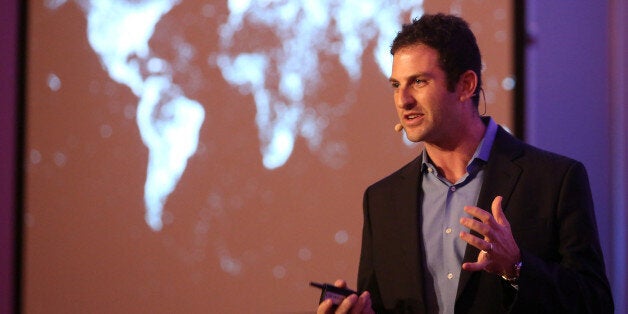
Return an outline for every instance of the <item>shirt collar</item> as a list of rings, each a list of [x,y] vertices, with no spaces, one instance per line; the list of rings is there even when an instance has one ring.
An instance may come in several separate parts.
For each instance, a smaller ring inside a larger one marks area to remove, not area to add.
[[[484,135],[474,154],[473,159],[477,158],[485,162],[487,162],[491,151],[496,134],[498,127],[494,120],[490,117],[486,117],[483,121],[486,125],[486,130]]]
[[[472,171],[469,171],[471,166],[476,163],[476,160],[486,163],[488,160],[491,151],[498,127],[495,121],[489,116],[482,118],[482,122],[486,125],[486,129],[482,139],[480,142],[467,166],[467,169],[469,173]],[[431,163],[428,155],[425,149],[423,149],[422,154],[422,170],[426,170]]]

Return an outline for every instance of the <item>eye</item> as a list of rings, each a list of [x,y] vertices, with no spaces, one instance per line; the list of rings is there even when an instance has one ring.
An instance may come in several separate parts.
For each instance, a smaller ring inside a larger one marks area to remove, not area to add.
[[[399,82],[391,82],[391,86],[393,89],[397,89],[400,85]]]
[[[414,80],[414,84],[417,85],[422,85],[426,84],[427,81],[422,79],[418,79],[418,78]]]

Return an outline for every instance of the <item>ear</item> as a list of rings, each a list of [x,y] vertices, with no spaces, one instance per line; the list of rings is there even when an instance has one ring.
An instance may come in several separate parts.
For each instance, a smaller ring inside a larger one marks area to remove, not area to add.
[[[478,83],[478,78],[474,71],[468,70],[461,75],[457,84],[457,91],[460,97],[460,101],[465,101],[473,97],[475,91]]]

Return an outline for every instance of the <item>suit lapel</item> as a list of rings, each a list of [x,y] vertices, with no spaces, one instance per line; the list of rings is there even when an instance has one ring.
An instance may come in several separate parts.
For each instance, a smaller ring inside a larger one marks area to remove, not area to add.
[[[482,186],[478,200],[477,206],[490,212],[492,202],[496,196],[503,196],[502,206],[505,212],[507,211],[509,200],[518,180],[522,170],[513,161],[520,156],[523,151],[518,142],[508,134],[500,127],[497,133],[492,152],[489,162],[486,167]]]
[[[420,206],[422,198],[422,194],[420,189],[422,177],[420,173],[422,158],[419,156],[407,167],[400,174],[398,184],[395,184],[394,199],[396,211],[394,212],[397,230],[390,230],[397,234],[397,238],[401,244],[401,254],[403,254],[399,260],[399,267],[402,267],[402,273],[408,276],[413,276],[415,280],[415,287],[406,287],[408,294],[418,293],[419,304],[423,304],[423,294],[424,288],[422,271],[423,267],[422,258],[422,244],[420,240],[421,230],[421,223]]]

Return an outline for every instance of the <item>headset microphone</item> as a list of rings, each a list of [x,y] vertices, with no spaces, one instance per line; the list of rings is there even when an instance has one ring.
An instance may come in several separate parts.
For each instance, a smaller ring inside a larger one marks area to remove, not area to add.
[[[403,128],[404,127],[400,124],[396,124],[394,128],[396,132],[400,132]]]

